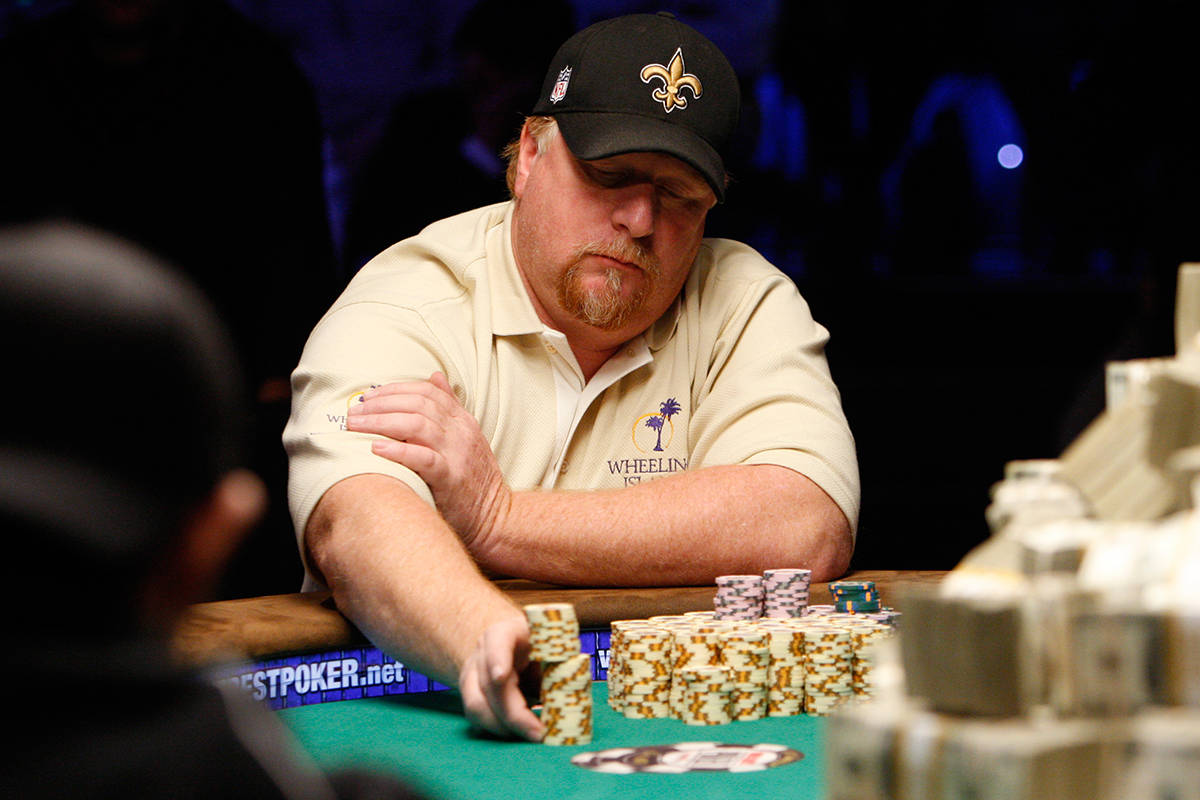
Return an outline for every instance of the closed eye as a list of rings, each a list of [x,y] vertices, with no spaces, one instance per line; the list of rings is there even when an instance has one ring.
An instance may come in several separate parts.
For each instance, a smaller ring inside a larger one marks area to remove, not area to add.
[[[597,167],[590,165],[585,165],[585,171],[591,180],[601,186],[608,188],[615,188],[621,186],[629,180],[629,173],[622,170],[606,169]]]

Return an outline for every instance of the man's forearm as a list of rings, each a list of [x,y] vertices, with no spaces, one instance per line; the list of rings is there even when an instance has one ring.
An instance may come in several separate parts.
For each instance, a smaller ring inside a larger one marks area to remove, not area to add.
[[[311,564],[319,570],[340,608],[376,645],[428,675],[447,684],[456,684],[459,670],[486,627],[505,618],[519,616],[521,612],[481,574],[452,529],[427,504],[399,480],[381,475],[358,475],[342,481],[326,492],[311,516],[306,538]]]
[[[471,551],[481,566],[498,573],[557,583],[605,585],[704,585],[720,574],[760,571],[771,567],[805,567],[813,570],[813,580],[827,580],[841,575],[848,565],[853,539],[846,518],[829,496],[807,478],[787,468],[773,465],[743,465],[710,468],[674,475],[629,488],[590,492],[546,491],[514,492],[510,504],[487,536],[472,541]]]

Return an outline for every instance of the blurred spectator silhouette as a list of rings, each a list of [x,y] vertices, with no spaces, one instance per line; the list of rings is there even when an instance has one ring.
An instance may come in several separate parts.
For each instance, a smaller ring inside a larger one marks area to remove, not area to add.
[[[246,465],[244,394],[230,340],[211,307],[195,288],[139,247],[76,224],[42,222],[0,230],[0,337],[14,345],[6,370],[14,388],[3,396],[4,431],[0,436],[0,519],[8,544],[1,575],[6,589],[24,602],[11,620],[0,666],[0,681],[16,690],[6,704],[6,720],[18,732],[0,758],[0,795],[7,797],[269,798],[413,797],[393,781],[362,774],[325,776],[299,759],[275,717],[243,696],[224,697],[210,683],[172,662],[166,639],[179,613],[189,604],[210,598],[219,574],[266,502],[264,488]]]
[[[910,46],[927,54],[937,53],[937,61],[927,63],[921,93],[912,110],[909,124],[879,182],[884,212],[882,239],[888,270],[902,276],[951,276],[987,279],[1020,277],[1027,271],[1023,235],[1025,184],[1024,152],[1028,147],[1024,125],[1000,75],[1007,63],[1000,55],[1012,45],[1009,27],[1000,23],[1008,9],[995,5],[973,6],[929,1],[920,8],[922,29],[910,38]]]
[[[346,222],[344,262],[352,272],[386,247],[414,234],[435,220],[508,198],[501,151],[518,133],[523,116],[532,108],[546,68],[558,45],[575,31],[573,11],[565,0],[531,0],[518,8],[502,0],[482,0],[468,11],[456,32],[453,42],[458,75],[451,84],[405,97],[394,106],[382,136],[355,178]]]
[[[335,294],[335,272],[322,189],[320,123],[308,84],[281,47],[218,0],[80,0],[44,18],[14,28],[0,45],[0,98],[6,117],[0,129],[1,221],[18,221],[56,213],[98,225],[142,244],[172,260],[206,293],[234,334],[254,401],[255,468],[268,483],[271,509],[226,580],[223,595],[236,596],[297,590],[300,574],[285,503],[286,462],[279,439],[288,411],[288,378],[308,332]]]

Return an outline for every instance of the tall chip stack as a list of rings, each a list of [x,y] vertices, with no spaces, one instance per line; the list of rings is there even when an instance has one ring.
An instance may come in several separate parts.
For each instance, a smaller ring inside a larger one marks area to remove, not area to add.
[[[591,692],[591,659],[587,654],[581,653],[578,622],[572,605],[565,603],[528,604],[523,608],[530,628],[531,660],[540,662],[542,669],[540,700],[542,707],[541,719],[545,727],[543,743],[553,745],[573,745],[590,743],[592,737],[593,715]]]
[[[964,558],[935,589],[914,587],[898,600],[905,617],[895,654],[879,656],[869,668],[900,676],[869,701],[840,706],[829,718],[826,741],[826,800],[928,800],[966,797],[987,800],[1200,800],[1200,338],[1200,266],[1186,265],[1180,271],[1177,356],[1108,366],[1109,406],[1057,460],[1009,462],[984,514],[993,535]]]
[[[764,621],[760,626],[768,635],[769,664],[768,669],[768,716],[772,717],[797,715],[803,713],[805,704],[804,633],[798,627],[782,622]]]
[[[853,696],[852,670],[853,654],[849,630],[831,625],[814,625],[805,629],[805,710],[809,715],[826,716]]]
[[[672,683],[674,639],[670,631],[655,625],[628,626],[622,634],[622,640],[612,646],[610,652],[621,654],[614,673],[613,662],[610,658],[609,679],[610,704],[628,718],[667,718],[671,716],[670,700]],[[615,700],[613,678],[615,673],[618,677]]]
[[[675,718],[682,719],[684,712],[685,693],[687,689],[686,681],[678,678],[686,676],[686,671],[695,668],[721,667],[720,652],[720,627],[713,624],[692,623],[673,625],[673,673],[670,703],[672,714]]]
[[[840,620],[841,626],[848,632],[850,639],[850,649],[852,654],[851,675],[853,694],[858,700],[873,695],[875,665],[879,657],[879,644],[891,635],[894,629],[888,625],[861,615],[854,615]]]
[[[720,634],[720,655],[723,665],[728,668],[732,686],[730,702],[732,719],[737,720],[752,720],[766,718],[768,709],[768,679],[770,658],[769,635],[766,631],[743,629],[733,629]]]
[[[804,616],[809,602],[811,571],[806,569],[768,569],[763,572],[764,601],[763,616],[770,618],[794,618]]]

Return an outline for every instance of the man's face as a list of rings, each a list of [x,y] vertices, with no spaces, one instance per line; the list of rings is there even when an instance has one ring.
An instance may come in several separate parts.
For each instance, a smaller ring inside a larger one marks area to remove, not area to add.
[[[574,346],[615,347],[644,331],[670,306],[686,279],[700,244],[707,212],[715,203],[715,196],[701,175],[683,162],[660,153],[632,153],[594,161],[577,160],[559,135],[552,135],[544,151],[538,154],[535,141],[525,132],[514,190],[518,202],[513,231],[514,255],[541,321],[565,333]]]

